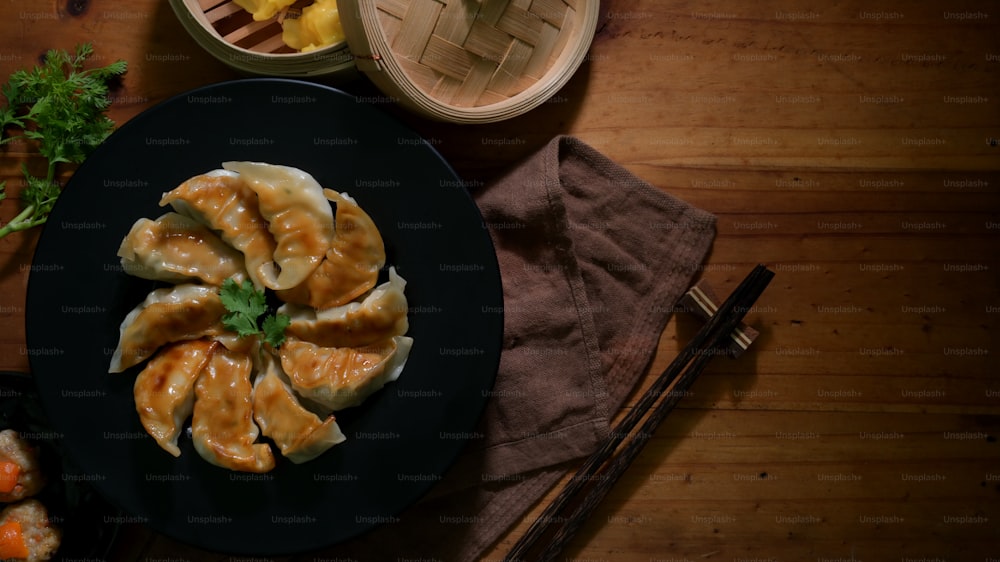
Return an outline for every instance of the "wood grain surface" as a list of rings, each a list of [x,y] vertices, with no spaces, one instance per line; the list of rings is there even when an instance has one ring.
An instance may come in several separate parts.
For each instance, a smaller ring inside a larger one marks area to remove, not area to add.
[[[718,215],[718,238],[701,275],[723,296],[759,261],[778,274],[746,321],[762,332],[750,351],[739,359],[714,361],[563,555],[566,561],[1000,560],[1000,380],[1000,4],[991,1],[909,2],[901,0],[843,1],[607,0],[588,59],[567,86],[538,110],[491,126],[461,126],[430,122],[401,111],[360,77],[334,83],[393,112],[432,143],[471,186],[480,185],[557,134],[575,134],[653,185]],[[139,0],[128,2],[7,0],[0,4],[0,77],[32,64],[47,50],[92,41],[101,61],[128,59],[129,72],[114,92],[111,117],[119,124],[168,97],[197,86],[238,77],[189,39],[165,1]],[[0,239],[0,370],[29,371],[24,332],[25,294],[37,230]],[[123,528],[113,560],[226,560],[227,556],[191,549],[128,522]],[[30,146],[13,142],[0,153],[0,179],[6,179],[10,198],[0,203],[0,223],[16,215],[21,165],[40,165]],[[661,371],[698,326],[692,317],[675,315],[664,333],[650,373]],[[541,511],[539,504],[485,556],[498,561]]]

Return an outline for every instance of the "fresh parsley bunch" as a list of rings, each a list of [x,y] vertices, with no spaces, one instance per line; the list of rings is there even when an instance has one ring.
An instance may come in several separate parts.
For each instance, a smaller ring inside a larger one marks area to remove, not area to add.
[[[260,316],[267,312],[266,296],[264,292],[256,290],[252,283],[246,279],[240,285],[232,278],[228,278],[223,283],[220,289],[220,299],[227,312],[223,317],[223,323],[225,327],[236,332],[241,337],[254,336],[261,333],[264,337],[264,341],[275,347],[279,347],[285,340],[285,330],[290,323],[290,318],[283,314],[269,314],[258,324]]]
[[[108,82],[127,71],[127,63],[120,60],[103,67],[84,70],[84,61],[93,54],[92,44],[86,43],[77,46],[72,54],[62,50],[49,50],[42,64],[31,70],[18,70],[11,75],[1,91],[8,104],[0,109],[0,146],[20,137],[37,142],[39,152],[47,161],[47,171],[44,177],[36,177],[22,164],[26,184],[21,194],[22,211],[0,230],[0,239],[12,232],[24,230],[44,223],[62,189],[56,178],[57,167],[61,164],[79,164],[114,130],[115,124],[105,113],[110,104]],[[0,201],[6,197],[4,182],[0,182]],[[5,136],[7,129],[20,129],[20,134]]]

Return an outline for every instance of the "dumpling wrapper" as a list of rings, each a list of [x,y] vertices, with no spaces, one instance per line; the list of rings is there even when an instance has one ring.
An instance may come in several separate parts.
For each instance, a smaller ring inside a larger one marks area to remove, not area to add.
[[[371,291],[360,302],[356,301],[341,306],[318,310],[309,307],[287,303],[278,308],[278,312],[289,316],[290,320],[286,333],[296,338],[325,347],[356,347],[376,343],[391,337],[405,334],[408,329],[408,303],[404,292],[406,281],[396,272],[394,267],[390,267],[388,280]]]
[[[205,225],[217,233],[224,241],[243,254],[247,274],[257,288],[261,289],[278,277],[273,259],[277,242],[268,230],[267,222],[260,212],[256,195],[237,173],[225,170],[214,170],[192,177],[162,196],[160,206],[170,205],[179,214],[189,217]]]
[[[118,252],[124,271],[129,274],[146,279],[175,283],[198,281],[220,286],[224,280],[231,277],[240,283],[246,276],[243,254],[226,243],[205,225],[191,218],[175,212],[168,212],[154,220],[143,217],[136,221],[123,239]]]
[[[318,309],[322,309],[347,304],[370,290],[376,285],[379,272],[385,263],[386,257],[383,240],[377,226],[367,213],[347,194],[324,188],[325,197],[336,204],[335,219],[335,231],[332,242],[319,266],[304,282],[290,289],[277,292],[278,298],[285,302],[309,306]]]
[[[254,417],[263,435],[269,437],[279,448],[283,456],[298,464],[312,460],[333,446],[346,440],[333,415],[329,415],[324,419],[303,407],[286,382],[279,363],[270,353],[266,353],[263,372],[258,374],[254,383],[253,406]]]
[[[195,384],[219,343],[206,339],[199,339],[173,343],[163,348],[153,357],[136,378],[134,385],[135,406],[141,422],[149,435],[153,437],[159,446],[175,457],[179,457],[181,453],[177,443],[186,421],[193,411],[195,395]]]
[[[170,287],[155,289],[125,317],[119,328],[119,342],[113,353],[109,369],[110,374],[121,372],[149,358],[161,347],[167,343],[198,338],[223,332],[222,318],[226,311],[218,294],[218,288],[214,286],[186,283]]]
[[[253,419],[252,385],[250,378],[253,371],[253,362],[250,355],[234,352],[220,344],[195,383],[195,400],[192,418],[192,438],[195,449],[203,459],[217,466],[237,471],[260,473],[271,471],[275,465],[275,456],[267,443],[255,443],[260,431]]]
[[[403,370],[414,340],[406,336],[397,336],[374,345],[356,348],[350,347],[322,347],[312,343],[294,339],[287,339],[280,349],[281,363],[291,382],[292,388],[305,398],[333,411],[359,405],[368,397],[389,382],[397,380]]]
[[[249,188],[256,193],[260,212],[267,222],[268,228],[276,243],[273,259],[278,271],[277,276],[263,279],[265,286],[275,290],[289,289],[301,283],[318,267],[330,245],[334,235],[334,219],[333,212],[318,182],[307,172],[292,167],[256,162],[224,162],[223,168],[232,172],[236,172]]]

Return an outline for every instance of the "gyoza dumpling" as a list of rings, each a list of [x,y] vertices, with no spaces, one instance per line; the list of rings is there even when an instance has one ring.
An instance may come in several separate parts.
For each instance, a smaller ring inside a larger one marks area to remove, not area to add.
[[[279,363],[271,354],[264,355],[264,365],[263,372],[258,374],[254,383],[253,406],[254,418],[258,424],[262,434],[270,438],[279,448],[282,454],[295,463],[302,463],[315,458],[333,446],[346,440],[332,414],[321,420],[316,414],[304,408],[286,382]]]
[[[146,430],[164,450],[177,457],[181,454],[177,442],[186,421],[193,411],[195,393],[194,389],[195,383],[210,359],[218,343],[208,339],[199,339],[170,343],[153,356],[136,378],[134,386],[135,405],[141,422]]]
[[[171,287],[155,289],[125,317],[119,328],[119,341],[111,359],[109,373],[118,373],[145,360],[167,343],[217,334],[223,331],[222,318],[226,311],[219,296],[217,287],[197,284],[186,283]]]
[[[287,339],[280,348],[281,363],[291,382],[292,388],[306,398],[332,410],[338,410],[357,405],[388,382],[397,380],[404,367],[413,343],[412,337],[396,336],[373,345],[355,348],[347,347],[322,347],[312,343],[294,339]]]
[[[336,204],[335,221],[335,233],[331,244],[319,266],[304,282],[290,289],[277,292],[277,296],[284,301],[320,309],[343,305],[348,303],[372,289],[376,284],[379,271],[384,265],[386,257],[382,238],[377,227],[371,219],[350,196],[325,188],[325,197]]]
[[[275,465],[275,459],[272,451],[267,443],[255,443],[260,431],[253,419],[252,410],[252,386],[250,378],[253,370],[253,362],[250,355],[234,352],[220,345],[216,349],[195,384],[195,400],[192,418],[192,438],[194,446],[202,458],[215,465],[233,470],[258,473],[270,471]]]
[[[206,226],[191,218],[174,212],[168,212],[154,220],[142,218],[136,221],[122,241],[118,253],[125,272],[142,278],[173,283],[179,283],[200,280],[208,284],[219,285],[227,278],[233,277],[239,283],[246,277],[243,254],[226,243]]]
[[[352,302],[345,305],[319,310],[287,303],[278,308],[278,312],[289,316],[291,321],[285,333],[297,338],[326,347],[356,347],[379,342],[393,336],[406,334],[408,327],[408,304],[404,292],[406,281],[391,267],[389,271],[389,280],[376,287],[360,302]]]
[[[258,289],[275,282],[278,275],[273,260],[276,243],[268,228],[267,222],[260,212],[256,194],[250,189],[237,173],[224,170],[216,170],[190,178],[172,190],[164,194],[159,204],[164,206],[169,204],[178,213],[190,217],[216,231],[223,240],[243,254],[248,276]]]
[[[318,266],[330,245],[334,232],[333,213],[329,203],[324,196],[322,188],[310,174],[296,168],[257,162],[224,162],[223,168],[232,172],[236,172],[249,188],[256,193],[260,212],[267,222],[269,230],[277,244],[273,257],[279,272],[276,278],[264,278],[265,285],[276,290],[292,288],[306,279]]]

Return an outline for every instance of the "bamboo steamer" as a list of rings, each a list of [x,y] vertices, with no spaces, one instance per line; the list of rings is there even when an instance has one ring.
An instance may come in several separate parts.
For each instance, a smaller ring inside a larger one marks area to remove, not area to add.
[[[230,0],[168,0],[181,23],[197,43],[218,59],[233,68],[244,73],[256,75],[306,78],[333,75],[354,69],[354,62],[346,41],[306,53],[300,53],[286,46],[282,40],[282,29],[280,20],[254,21],[251,14]],[[282,17],[294,17],[312,0],[297,0]]]
[[[472,123],[497,121],[519,115],[541,104],[565,84],[585,58],[596,26],[599,4],[598,0],[352,0],[341,0],[339,4],[345,33],[358,65],[384,93],[398,97],[402,103],[423,114],[447,121]]]
[[[336,74],[356,69],[365,73],[387,96],[418,113],[437,120],[468,124],[494,122],[520,115],[544,103],[567,82],[584,61],[596,29],[600,0],[337,0],[346,42],[307,53],[293,52],[281,42],[281,27],[277,21],[256,22],[243,10],[229,0],[170,0],[179,18],[198,43],[222,61],[242,71],[259,75],[302,77]],[[310,1],[302,0],[292,7],[291,15]]]

